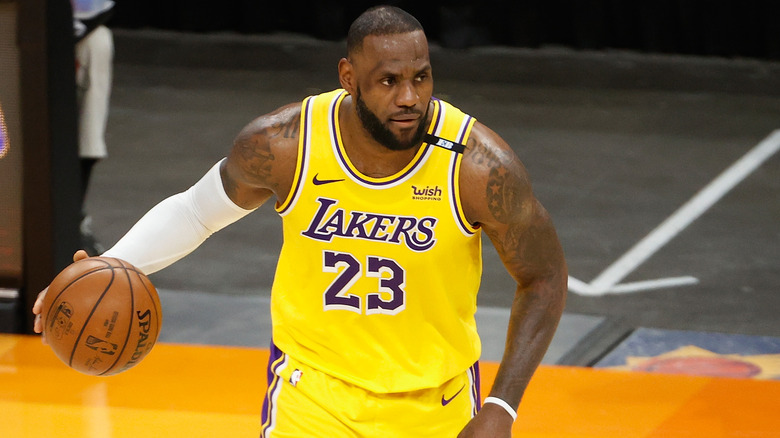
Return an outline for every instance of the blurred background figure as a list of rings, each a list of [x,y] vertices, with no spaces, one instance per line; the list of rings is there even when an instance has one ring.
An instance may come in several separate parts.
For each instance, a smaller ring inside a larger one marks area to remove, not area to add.
[[[105,250],[95,237],[91,229],[91,218],[86,209],[86,197],[93,168],[97,162],[107,157],[107,150],[105,135],[112,81],[112,69],[114,49],[112,32],[104,25],[113,13],[114,2],[106,0],[72,0],[74,15],[74,31],[76,39],[75,51],[76,63],[76,80],[79,115],[79,148],[81,183],[81,203],[82,217],[80,227],[82,248],[92,255],[99,255]]]

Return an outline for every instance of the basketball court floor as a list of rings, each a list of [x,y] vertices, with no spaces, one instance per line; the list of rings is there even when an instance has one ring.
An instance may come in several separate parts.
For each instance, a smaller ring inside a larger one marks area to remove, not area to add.
[[[263,367],[268,357],[267,351],[255,348],[161,344],[138,366],[122,374],[103,378],[81,375],[67,368],[35,337],[0,335],[0,429],[3,437],[110,438],[132,438],[140,436],[157,436],[171,438],[257,437],[264,385]],[[708,437],[774,437],[780,429],[776,408],[780,395],[780,384],[753,380],[654,374],[546,365],[539,369],[526,394],[512,436],[545,438]],[[496,372],[496,363],[484,362],[481,366],[484,394]]]
[[[522,402],[514,437],[777,437],[780,425],[776,412],[780,395],[780,157],[780,66],[776,63],[636,55],[624,53],[578,53],[556,48],[533,51],[487,48],[458,52],[433,48],[437,95],[452,102],[496,130],[513,146],[529,170],[537,196],[552,214],[568,259],[570,291],[566,311],[552,345]],[[145,435],[173,437],[257,437],[270,329],[267,309],[277,252],[281,244],[279,219],[268,206],[217,234],[185,260],[151,277],[162,297],[164,320],[160,342],[139,367],[109,378],[85,377],[64,367],[36,337],[0,335],[0,437],[119,437]],[[340,45],[294,36],[184,35],[150,31],[116,31],[117,60],[108,131],[110,158],[97,166],[88,205],[98,239],[109,246],[158,200],[188,187],[228,150],[234,134],[254,117],[311,94],[335,88]],[[483,340],[483,395],[487,393],[502,352],[512,286],[488,241],[484,247],[485,266],[477,319]]]

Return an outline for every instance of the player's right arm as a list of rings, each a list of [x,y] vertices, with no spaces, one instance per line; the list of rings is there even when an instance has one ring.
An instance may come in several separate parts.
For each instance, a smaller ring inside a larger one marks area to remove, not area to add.
[[[281,199],[288,192],[293,176],[297,151],[297,137],[300,109],[300,104],[291,104],[256,119],[247,125],[239,134],[228,157],[215,165],[194,185],[186,191],[167,198],[154,207],[132,227],[130,231],[103,255],[121,259],[129,262],[148,275],[169,266],[192,252],[214,233],[247,215],[274,195]]]
[[[286,196],[293,177],[297,155],[298,125],[300,118],[300,104],[291,104],[256,119],[247,125],[236,138],[232,149],[227,158],[219,162],[188,190],[165,199],[136,223],[131,230],[103,255],[126,260],[148,275],[166,267],[189,254],[214,233],[245,216],[275,195],[279,200]]]
[[[300,121],[300,103],[285,106],[250,123],[237,136],[230,154],[223,163],[221,174],[225,192],[235,204],[244,209],[253,209],[259,207],[273,195],[281,202],[287,197],[291,188],[296,166]]]
[[[235,140],[229,156],[215,165],[195,184],[187,190],[165,199],[155,206],[140,219],[104,256],[118,258],[129,262],[148,275],[170,265],[193,251],[213,233],[238,220],[258,207],[274,195],[279,199],[284,199],[289,192],[297,160],[298,127],[300,120],[300,104],[291,104],[269,114],[259,117],[244,128]],[[36,319],[34,330],[39,333],[43,330],[40,320],[41,305],[46,289],[39,294],[33,309]]]

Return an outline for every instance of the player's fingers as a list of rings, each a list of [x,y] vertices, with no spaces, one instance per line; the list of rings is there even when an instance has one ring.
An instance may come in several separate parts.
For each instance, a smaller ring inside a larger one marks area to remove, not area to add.
[[[46,294],[48,287],[39,293],[32,310],[35,315],[34,324],[33,328],[35,333],[40,333],[43,331],[42,312],[43,304],[43,300]],[[45,344],[45,338],[44,341]]]
[[[74,253],[73,257],[73,261],[76,262],[85,259],[89,257],[86,251],[84,250],[79,250]]]
[[[37,315],[40,315],[42,310],[44,298],[48,289],[48,287],[39,293],[32,309],[33,313]]]
[[[34,332],[37,333],[42,333],[43,329],[42,316],[39,314],[35,316],[34,323]]]

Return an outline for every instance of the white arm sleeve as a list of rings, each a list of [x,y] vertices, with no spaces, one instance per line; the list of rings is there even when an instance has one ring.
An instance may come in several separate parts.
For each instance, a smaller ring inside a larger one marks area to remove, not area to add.
[[[110,249],[102,255],[117,258],[127,261],[148,275],[169,266],[193,251],[215,232],[240,219],[251,212],[236,205],[225,192],[220,175],[220,161],[207,172],[202,179],[186,191],[172,196],[159,203],[148,212]]]

